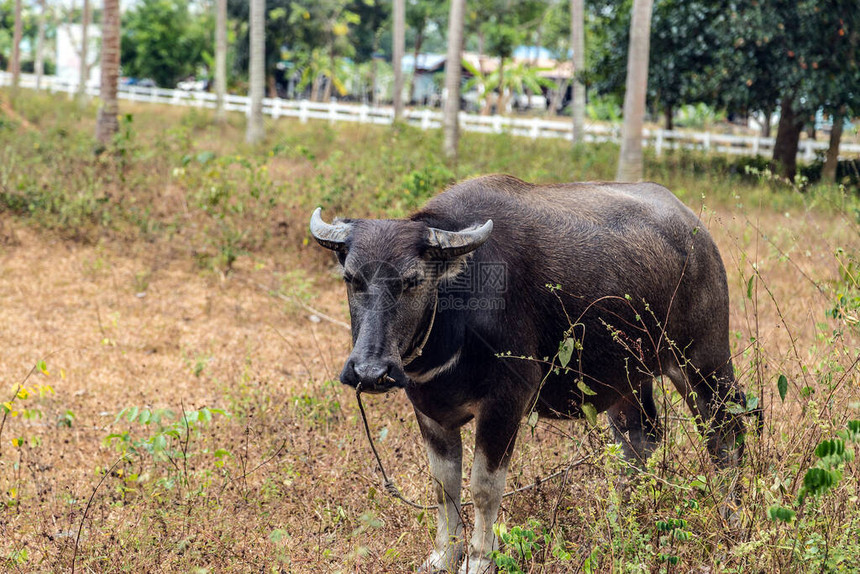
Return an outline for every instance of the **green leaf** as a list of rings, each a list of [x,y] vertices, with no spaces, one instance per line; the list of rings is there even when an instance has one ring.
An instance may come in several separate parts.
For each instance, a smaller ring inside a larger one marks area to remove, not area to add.
[[[568,337],[561,344],[559,350],[559,358],[560,364],[565,368],[569,363],[575,346],[575,342],[572,338]]]
[[[584,402],[581,407],[586,419],[591,425],[596,426],[597,422],[597,413],[596,409],[593,404],[588,402]]]
[[[211,412],[208,408],[204,407],[199,411],[198,417],[198,421],[207,423],[211,422],[212,416]]]
[[[127,412],[128,412],[127,419],[130,422],[134,422],[137,417],[138,417],[139,411],[139,407],[136,406],[129,408]]]
[[[529,415],[527,421],[528,426],[533,429],[536,428],[538,421],[538,415],[537,411],[533,410]]]
[[[158,434],[153,437],[152,445],[154,451],[158,452],[165,451],[167,444],[167,440],[163,434]]]
[[[782,402],[784,402],[787,392],[788,386],[788,382],[787,378],[784,374],[780,374],[777,383],[778,392]]]
[[[754,283],[755,275],[754,275],[749,278],[749,279],[747,283],[747,296],[751,301],[752,297],[753,283]]]
[[[759,403],[759,397],[751,395],[746,398],[746,409],[749,413],[749,411],[754,411],[758,407]]]
[[[796,514],[794,510],[777,504],[775,504],[768,508],[768,517],[773,521],[791,522],[795,517]]]
[[[584,395],[589,396],[593,396],[598,394],[590,388],[582,379],[578,379],[577,386],[581,392],[582,391]]]

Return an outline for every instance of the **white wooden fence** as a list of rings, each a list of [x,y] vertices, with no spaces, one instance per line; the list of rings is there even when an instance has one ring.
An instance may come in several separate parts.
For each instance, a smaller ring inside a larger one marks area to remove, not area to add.
[[[653,130],[645,129],[643,135],[643,145],[654,147],[657,155],[667,149],[689,149],[723,154],[768,156],[772,154],[775,139],[755,136],[741,136],[708,132],[693,132],[657,129]],[[266,98],[263,102],[263,113],[274,118],[287,117],[297,118],[304,123],[310,120],[326,120],[330,122],[359,122],[385,125],[393,123],[393,108],[333,102],[327,103]],[[535,117],[512,118],[501,116],[486,116],[459,112],[461,130],[486,133],[505,133],[522,137],[572,139],[572,122],[568,120],[553,120]],[[211,93],[136,86],[119,87],[119,97],[131,101],[215,109],[217,96]],[[425,130],[441,128],[443,119],[441,112],[427,108],[406,110],[406,122]],[[586,126],[585,142],[619,141],[620,127],[592,124]],[[77,82],[65,80],[52,76],[42,76],[42,88],[50,92],[63,92],[72,95],[78,91]],[[806,161],[814,159],[817,152],[824,152],[828,147],[828,142],[805,139],[800,141],[799,156]],[[247,96],[226,95],[225,108],[231,111],[250,113],[250,100]],[[860,157],[860,144],[844,143],[840,146],[840,158]],[[36,76],[30,74],[21,74],[20,87],[36,89]],[[0,71],[0,86],[11,84],[11,75]],[[98,85],[87,85],[87,93],[98,97]]]

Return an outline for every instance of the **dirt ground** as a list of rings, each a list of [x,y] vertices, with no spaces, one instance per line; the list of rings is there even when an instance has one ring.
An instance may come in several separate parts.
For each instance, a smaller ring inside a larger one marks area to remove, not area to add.
[[[0,440],[0,560],[20,571],[69,572],[74,561],[79,571],[307,571],[397,572],[418,564],[432,544],[431,516],[385,498],[358,419],[352,393],[334,382],[350,347],[348,331],[289,300],[294,295],[333,318],[348,322],[343,288],[319,257],[296,245],[295,253],[242,256],[227,277],[199,268],[162,245],[106,243],[91,245],[59,240],[7,219],[0,254],[0,402],[13,398],[19,382],[31,390],[48,384],[54,391],[17,400],[19,416],[7,418]],[[859,246],[846,223],[825,214],[722,209],[701,215],[723,251],[732,293],[732,345],[747,386],[755,387],[758,376],[789,372],[796,388],[803,375],[794,371],[796,349],[803,364],[813,365],[831,351],[815,341],[829,300],[817,286],[837,278],[836,246]],[[370,418],[390,470],[408,495],[429,503],[431,493],[423,451],[411,410],[402,394],[369,399]],[[172,410],[225,409],[186,440],[187,463],[140,454],[117,463],[122,450],[107,436],[125,431],[143,440],[155,433],[155,425],[116,421],[117,413],[131,407]],[[541,425],[521,446],[507,486],[527,483],[595,447],[582,422],[558,427]],[[588,468],[575,471],[569,483],[507,500],[502,519],[524,519],[563,495],[584,501],[580,507],[566,499],[566,520],[597,520],[606,507],[583,492],[603,475]],[[777,426],[763,436],[764,447],[776,451],[784,417],[796,410],[776,403],[771,387],[761,398]],[[848,367],[856,341],[838,341],[835,361]],[[763,342],[761,370],[749,352],[752,335]],[[753,284],[754,299],[746,297],[754,262],[761,279]],[[47,374],[37,370],[27,377],[39,360],[46,360]],[[25,407],[40,412],[25,419]]]

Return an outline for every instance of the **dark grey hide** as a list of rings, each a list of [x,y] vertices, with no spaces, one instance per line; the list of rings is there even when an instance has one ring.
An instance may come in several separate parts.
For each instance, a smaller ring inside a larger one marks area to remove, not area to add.
[[[498,546],[492,531],[505,485],[505,475],[521,419],[534,407],[541,416],[558,418],[581,417],[584,400],[607,414],[628,458],[642,462],[653,450],[661,434],[652,393],[653,378],[668,375],[696,415],[714,460],[721,466],[736,464],[741,456],[743,424],[725,408],[728,401],[745,405],[743,393],[736,387],[729,347],[729,303],[726,276],[718,249],[698,218],[668,190],[656,184],[582,183],[536,186],[508,176],[486,176],[455,185],[406,220],[346,220],[327,225],[315,211],[311,226],[315,238],[337,254],[347,283],[354,347],[341,375],[342,383],[377,392],[403,386],[414,407],[437,483],[439,509],[436,547],[421,569],[453,571],[466,555],[459,572],[483,572],[491,568],[488,554]],[[474,418],[476,443],[471,482],[476,511],[474,532],[465,550],[460,512],[462,446],[459,428]],[[499,358],[500,353],[553,359],[567,336],[576,339],[583,347],[573,352],[568,371],[555,375],[544,362]],[[585,397],[579,381],[596,393]],[[547,285],[561,285],[554,293]]]

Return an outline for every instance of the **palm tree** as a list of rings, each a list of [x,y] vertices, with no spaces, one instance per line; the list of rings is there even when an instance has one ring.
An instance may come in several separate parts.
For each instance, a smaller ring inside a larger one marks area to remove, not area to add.
[[[102,23],[102,42],[101,65],[100,96],[101,104],[99,109],[96,130],[96,138],[104,147],[109,143],[118,130],[118,100],[117,96],[120,58],[120,15],[119,0],[104,0]]]
[[[583,143],[584,137],[585,87],[581,77],[585,65],[584,20],[584,0],[571,0],[571,46],[573,53],[573,99],[572,103],[573,111],[573,145]]]
[[[20,79],[20,46],[22,35],[22,0],[16,0],[14,8],[14,26],[12,52],[8,66],[8,70],[12,75],[12,86],[13,90],[17,90]]]
[[[314,48],[310,53],[306,52],[297,56],[298,65],[303,70],[297,88],[301,91],[311,85],[311,92],[310,97],[311,101],[329,101],[332,88],[342,96],[348,93],[345,82],[348,71],[342,64],[343,59],[333,58],[329,52],[323,48]],[[321,82],[326,81],[325,88],[321,91]]]
[[[79,79],[77,98],[78,104],[81,108],[85,107],[87,100],[87,96],[86,87],[89,75],[90,67],[88,61],[88,46],[89,42],[88,33],[88,28],[90,17],[90,0],[83,0],[82,17],[80,58]]]
[[[402,94],[404,86],[404,81],[402,69],[402,62],[405,49],[405,0],[393,0],[393,59],[392,63],[394,71],[394,92],[393,96],[394,116],[395,121],[401,120],[403,115],[403,103]]]
[[[250,115],[248,119],[246,134],[246,141],[251,144],[259,143],[264,138],[264,128],[262,108],[265,85],[265,0],[250,0],[250,33],[249,92],[251,103]]]
[[[224,121],[226,117],[226,113],[224,104],[226,92],[226,65],[227,43],[227,0],[217,0],[216,15],[216,35],[215,58],[215,79],[216,101],[216,119],[220,122]]]
[[[539,73],[551,70],[553,68],[539,68],[533,67],[524,62],[519,62],[507,67],[499,66],[496,70],[485,74],[478,68],[463,60],[462,65],[473,77],[465,83],[464,88],[468,91],[474,88],[479,94],[478,98],[482,105],[481,114],[488,116],[495,101],[496,107],[496,113],[501,114],[507,111],[509,99],[513,94],[523,95],[528,91],[532,93],[541,93],[544,88],[557,89],[558,85],[549,78],[542,77]]]
[[[643,174],[642,143],[642,131],[644,119],[648,74],[651,16],[653,0],[634,0],[633,7],[628,55],[626,87],[623,115],[621,149],[616,179],[620,181],[640,181]]]
[[[445,86],[447,94],[444,106],[444,117],[443,121],[444,137],[444,153],[449,160],[456,160],[458,152],[459,128],[460,86],[465,0],[451,0],[449,16],[448,45],[445,76]]]
[[[38,30],[37,37],[34,69],[36,76],[36,89],[40,91],[41,87],[42,78],[44,71],[44,48],[45,38],[46,16],[46,0],[38,0],[40,10],[38,22]]]

